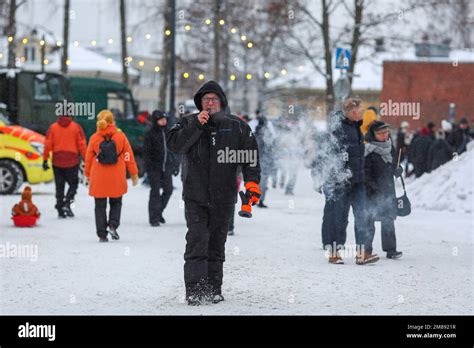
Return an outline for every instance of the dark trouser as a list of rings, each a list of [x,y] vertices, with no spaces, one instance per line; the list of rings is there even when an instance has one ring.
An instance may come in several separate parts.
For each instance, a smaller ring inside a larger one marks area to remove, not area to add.
[[[294,188],[296,183],[297,173],[296,168],[292,168],[289,173],[289,179],[286,188],[286,194],[293,194],[294,192]]]
[[[234,229],[235,210],[235,205],[232,206],[232,211],[229,224],[228,231],[233,231]]]
[[[273,168],[271,169],[273,170],[271,170],[269,175],[272,181],[272,187],[275,188],[277,187],[277,168],[275,167]]]
[[[54,166],[53,167],[56,191],[56,208],[61,209],[65,202],[67,204],[72,202],[76,194],[79,181],[78,177],[79,165],[74,166],[66,168],[62,168]],[[65,186],[66,182],[69,185],[66,195],[66,197],[64,196]]]
[[[109,216],[107,221],[107,198],[95,198],[95,213],[96,229],[98,237],[105,237],[107,234],[107,227],[111,226],[116,229],[120,226],[120,221],[122,202],[122,197],[115,198],[108,198],[110,207]]]
[[[158,222],[162,216],[162,214],[168,203],[172,193],[173,189],[172,177],[172,173],[170,169],[168,169],[164,172],[158,171],[152,171],[148,172],[149,183],[151,188],[149,198],[148,210],[149,214],[149,220],[150,224]]]
[[[259,183],[259,187],[261,191],[260,202],[264,202],[268,185],[269,173],[261,173],[261,177]]]
[[[332,194],[326,196],[322,227],[322,236],[324,246],[330,245],[333,248],[343,247],[346,241],[346,230],[348,223],[349,208],[352,206],[354,216],[355,234],[356,243],[358,248],[364,247],[366,250],[372,248],[371,243],[367,238],[366,191],[363,183],[359,183],[337,188]]]
[[[226,204],[212,207],[202,206],[195,201],[185,200],[185,214],[188,230],[186,237],[186,250],[184,256],[185,261],[184,268],[184,277],[186,288],[186,296],[197,294],[201,295],[208,290],[215,294],[219,294],[221,288],[223,276],[223,264],[225,260],[225,245],[230,219],[234,208],[234,204]]]
[[[383,251],[387,252],[396,250],[396,240],[394,220],[388,217],[381,219],[381,225],[382,247]],[[372,243],[374,238],[375,232],[375,218],[369,215],[368,220],[368,239],[370,243],[370,249],[365,251],[372,252]]]

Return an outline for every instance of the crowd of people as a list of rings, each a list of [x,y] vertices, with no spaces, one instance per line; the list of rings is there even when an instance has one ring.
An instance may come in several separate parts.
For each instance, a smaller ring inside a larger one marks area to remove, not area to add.
[[[166,223],[163,213],[173,192],[173,176],[181,175],[187,229],[183,271],[188,305],[199,305],[206,301],[217,303],[224,300],[222,289],[226,236],[234,234],[235,206],[239,196],[243,204],[239,216],[252,217],[252,206],[267,208],[267,190],[281,187],[288,196],[294,195],[298,167],[303,160],[311,170],[315,189],[326,196],[320,236],[330,264],[343,264],[342,252],[345,248],[349,213],[352,206],[357,251],[355,264],[362,265],[377,262],[381,258],[372,251],[376,220],[381,222],[382,247],[388,259],[399,259],[403,253],[397,249],[395,225],[400,206],[395,190],[395,179],[402,177],[403,168],[410,168],[404,176],[420,176],[435,169],[464,151],[471,138],[469,124],[463,117],[457,125],[444,120],[439,131],[433,122],[411,136],[408,122],[402,122],[393,142],[388,123],[381,122],[375,107],[363,110],[359,99],[347,98],[340,109],[331,114],[325,131],[311,129],[310,119],[282,118],[272,122],[258,109],[254,120],[245,115],[237,116],[230,113],[227,97],[218,82],[208,81],[196,93],[193,100],[199,112],[183,115],[172,127],[166,113],[155,109],[149,118],[150,127],[144,138],[143,155],[147,180],[150,187],[148,206],[148,223],[156,228]],[[118,229],[121,221],[122,198],[127,192],[127,172],[133,185],[137,185],[139,172],[133,151],[125,133],[116,127],[113,111],[103,110],[97,114],[97,129],[87,142],[82,129],[70,116],[62,116],[48,129],[42,166],[47,171],[51,153],[56,187],[56,208],[60,219],[73,218],[72,204],[77,191],[80,156],[85,161],[84,172],[90,196],[94,197],[94,209],[96,232],[100,242],[107,242],[109,234],[114,241],[119,239]],[[13,208],[13,215],[41,215],[31,201],[31,188],[26,188],[21,201]],[[257,155],[254,163],[247,160],[218,160],[219,153],[225,150]]]
[[[437,125],[430,121],[426,126],[416,131],[411,135],[408,131],[409,125],[407,121],[402,122],[397,133],[397,146],[402,154],[402,161],[408,166],[412,167],[407,176],[415,175],[415,177],[419,177],[424,174],[432,171],[466,151],[467,144],[472,138],[471,129],[467,118],[463,117],[458,123],[454,123],[447,120],[442,120],[441,124]]]

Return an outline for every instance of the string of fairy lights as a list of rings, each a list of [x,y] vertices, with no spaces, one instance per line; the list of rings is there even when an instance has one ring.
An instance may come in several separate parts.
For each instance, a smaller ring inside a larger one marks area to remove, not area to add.
[[[252,49],[255,45],[253,41],[251,40],[243,33],[239,34],[239,30],[235,27],[230,27],[229,32],[235,35],[240,35],[239,40],[244,44],[247,49]],[[104,40],[100,40],[94,39],[86,41],[90,46],[88,47],[97,47],[107,45],[113,45],[115,41],[112,37]],[[233,81],[237,80],[239,76],[243,76],[247,80],[251,80],[255,76],[251,73],[247,72],[241,72],[239,73],[232,73],[228,76],[229,80]],[[180,74],[185,79],[193,78],[192,73],[185,71]],[[136,68],[144,68],[147,63],[143,60],[139,60]],[[266,80],[271,78],[274,76],[268,71],[264,71],[263,76]],[[193,76],[199,80],[204,80],[206,77],[204,73],[200,73]],[[134,60],[132,56],[129,56],[124,60],[128,67]],[[184,24],[183,28],[185,32],[190,32],[192,28],[191,24]],[[288,74],[288,70],[285,68],[281,68],[279,72],[282,77]],[[205,25],[209,26],[214,22],[207,17],[203,22]],[[27,45],[30,41],[26,36],[20,40],[23,45]],[[77,39],[72,42],[72,47],[78,47],[82,45]],[[132,36],[126,36],[126,43],[133,43],[134,37]],[[171,29],[165,29],[164,32],[165,36],[173,35]],[[64,44],[61,40],[56,40],[55,46],[59,48]],[[153,69],[155,73],[159,73],[161,69],[159,65],[155,65]],[[223,19],[219,19],[218,24],[221,26],[225,26],[227,22]],[[149,41],[153,36],[149,33],[145,33],[144,38]],[[44,58],[43,62],[44,66],[50,63],[48,58]],[[15,39],[12,36],[8,36],[6,41],[11,42]],[[46,45],[46,41],[42,39],[38,42],[42,46]],[[111,58],[107,58],[107,63],[112,65],[113,59]],[[65,61],[68,66],[72,64],[71,58]],[[22,56],[19,60],[23,63],[25,62],[26,58]],[[301,71],[305,68],[299,65],[298,70]],[[4,54],[0,52],[0,59],[3,59]]]

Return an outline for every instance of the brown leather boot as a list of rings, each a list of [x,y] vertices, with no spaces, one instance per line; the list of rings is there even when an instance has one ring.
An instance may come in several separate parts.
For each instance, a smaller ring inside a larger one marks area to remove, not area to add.
[[[336,255],[329,256],[328,261],[332,264],[344,264],[344,262],[342,258],[339,254],[339,252],[337,252]]]
[[[365,251],[364,252],[356,257],[356,264],[361,265],[378,262],[377,261],[379,260],[379,256],[377,254],[373,254],[369,252]]]

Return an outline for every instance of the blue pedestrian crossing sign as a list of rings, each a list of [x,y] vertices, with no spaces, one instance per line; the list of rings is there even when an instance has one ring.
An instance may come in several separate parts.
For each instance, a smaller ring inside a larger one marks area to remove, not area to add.
[[[336,69],[349,69],[350,65],[351,57],[351,53],[349,49],[341,48],[337,48],[336,51]]]

